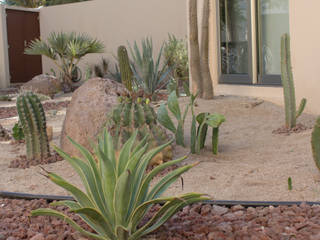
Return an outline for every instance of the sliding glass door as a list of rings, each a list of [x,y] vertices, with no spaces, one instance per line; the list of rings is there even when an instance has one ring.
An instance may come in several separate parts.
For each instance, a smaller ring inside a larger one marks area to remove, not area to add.
[[[251,77],[252,57],[251,41],[250,0],[220,0],[220,38],[221,60],[221,81],[229,83],[251,83],[252,81]]]
[[[259,0],[258,3],[259,39],[259,82],[263,84],[281,84],[281,73],[280,58],[281,54],[280,50],[281,42],[281,36],[285,33],[289,33],[289,0]]]
[[[281,84],[280,72],[280,40],[283,33],[289,32],[289,0],[219,0],[219,7],[220,29],[220,82],[225,83],[254,84]]]

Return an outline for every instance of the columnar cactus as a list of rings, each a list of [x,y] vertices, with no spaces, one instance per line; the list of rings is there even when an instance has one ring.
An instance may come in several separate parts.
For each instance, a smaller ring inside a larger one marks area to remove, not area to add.
[[[17,99],[17,109],[23,132],[25,136],[26,144],[27,159],[42,159],[50,156],[48,137],[46,131],[46,120],[44,110],[41,103],[39,99],[36,95],[31,92],[27,92],[20,95]]]
[[[121,77],[121,80],[122,82],[131,93],[132,90],[132,83],[133,73],[130,66],[130,61],[128,55],[127,50],[125,46],[119,46],[118,49],[118,59]]]
[[[318,169],[320,170],[320,116],[317,120],[312,133],[312,137],[311,141],[313,156],[315,163]]]
[[[140,98],[134,99],[130,97],[121,97],[120,103],[113,111],[111,115],[107,124],[107,127],[114,139],[115,149],[121,149],[122,145],[127,141],[136,130],[138,130],[138,139],[141,140],[148,135],[149,149],[162,145],[168,141],[168,137],[163,129],[158,125],[157,126],[156,114],[153,109],[150,105],[148,99],[142,99]],[[172,160],[172,153],[171,146],[169,146],[156,157],[155,163],[162,163],[163,161]]]
[[[306,103],[306,99],[304,97],[301,101],[298,111],[296,110],[296,106],[295,91],[293,77],[291,61],[290,44],[290,38],[288,34],[284,34],[281,39],[281,76],[284,94],[285,110],[286,127],[291,129],[296,126],[296,122],[297,118],[301,115],[305,107]]]

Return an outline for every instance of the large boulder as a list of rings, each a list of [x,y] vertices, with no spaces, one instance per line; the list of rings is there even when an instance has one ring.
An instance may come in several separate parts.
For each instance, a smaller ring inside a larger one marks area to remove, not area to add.
[[[52,97],[57,93],[61,91],[62,87],[61,83],[59,79],[51,75],[43,74],[35,76],[32,80],[31,80],[27,82],[22,85],[22,90],[33,91],[33,92],[45,95]]]
[[[99,78],[94,78],[87,81],[73,93],[71,101],[67,109],[66,117],[63,126],[61,137],[61,146],[64,151],[73,156],[80,156],[80,154],[73,144],[68,140],[67,136],[68,136],[80,144],[89,149],[90,149],[90,142],[93,141],[95,142],[98,135],[102,130],[106,122],[108,113],[118,104],[118,97],[129,94],[123,85],[112,80]]]

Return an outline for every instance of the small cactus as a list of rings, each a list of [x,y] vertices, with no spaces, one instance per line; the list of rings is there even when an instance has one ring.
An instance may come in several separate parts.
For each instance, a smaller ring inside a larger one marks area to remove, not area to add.
[[[132,83],[133,73],[130,66],[130,61],[128,55],[127,50],[125,46],[119,46],[118,49],[118,59],[121,77],[121,81],[130,92],[132,91]]]
[[[316,165],[319,170],[320,170],[320,116],[316,121],[316,123],[313,130],[312,135],[311,141],[313,157]]]
[[[302,99],[298,110],[296,110],[296,106],[295,91],[293,77],[291,61],[290,44],[290,38],[288,34],[284,34],[281,39],[281,76],[284,94],[285,110],[286,127],[290,129],[295,127],[297,118],[301,115],[304,110],[307,100],[304,98]]]
[[[107,124],[108,131],[110,132],[114,139],[115,149],[120,149],[123,145],[132,135],[136,131],[138,131],[138,139],[141,140],[148,135],[149,149],[162,145],[168,141],[168,137],[166,133],[157,123],[157,117],[154,109],[150,106],[149,99],[134,98],[128,97],[120,97],[120,104],[113,110],[111,115]],[[155,157],[157,160],[154,159],[158,164],[168,160],[172,160],[172,153],[171,146],[169,146],[157,156]]]
[[[23,132],[25,136],[26,144],[27,160],[36,159],[42,159],[50,156],[49,144],[46,129],[46,120],[44,110],[41,103],[39,99],[36,95],[31,92],[27,92],[20,95],[17,99],[17,109]]]

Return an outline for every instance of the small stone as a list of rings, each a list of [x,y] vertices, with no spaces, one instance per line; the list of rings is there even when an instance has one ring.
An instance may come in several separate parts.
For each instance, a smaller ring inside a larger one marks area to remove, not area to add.
[[[1,233],[0,231],[0,240],[6,240],[6,238],[4,234],[5,233]]]
[[[14,237],[8,237],[7,240],[18,240]]]
[[[235,205],[237,206],[234,206],[230,209],[234,212],[239,211],[239,210],[243,210],[244,208],[244,207],[240,205]]]
[[[37,234],[30,239],[31,240],[45,240],[44,235],[41,233],[39,233]]]
[[[212,211],[212,214],[218,215],[222,215],[228,212],[228,209],[224,207],[219,207],[221,206],[214,205],[212,208],[211,213]]]

